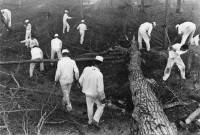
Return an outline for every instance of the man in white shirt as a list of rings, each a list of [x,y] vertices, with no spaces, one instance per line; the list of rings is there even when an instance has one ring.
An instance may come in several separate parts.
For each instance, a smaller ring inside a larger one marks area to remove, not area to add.
[[[62,41],[58,38],[58,34],[55,34],[54,36],[55,38],[51,40],[51,59],[55,59],[54,58],[55,53],[57,53],[57,57],[60,59],[62,56],[61,50],[62,48]],[[52,62],[51,64],[53,64]]]
[[[33,48],[35,46],[39,47],[39,45],[38,40],[34,37],[36,36],[32,35],[31,38],[30,38],[26,40],[21,41],[21,43],[23,43],[27,44],[27,49],[28,47]]]
[[[55,76],[55,80],[56,82],[59,81],[60,83],[63,94],[63,96],[62,103],[63,107],[67,109],[67,111],[71,111],[72,110],[72,106],[70,100],[70,92],[72,84],[74,80],[74,75],[76,80],[78,80],[79,76],[79,71],[77,67],[76,62],[69,57],[69,50],[65,49],[63,49],[62,52],[63,57],[59,60],[57,64],[57,68]]]
[[[38,47],[37,46],[33,46],[31,49],[31,58],[32,56],[31,60],[39,60],[43,59],[43,54],[42,50]],[[33,75],[33,73],[35,66],[36,63],[30,63],[30,70],[29,68],[30,77],[34,76]],[[42,61],[40,64],[40,71],[43,71],[44,69],[44,65]]]
[[[194,34],[196,30],[196,25],[194,23],[190,22],[185,22],[179,25],[178,23],[176,26],[176,27],[178,30],[178,34],[181,35],[182,35],[182,37],[181,44],[185,44],[187,39],[188,39],[188,43],[192,44],[190,43],[192,43],[192,39]]]
[[[99,56],[96,56],[93,66],[85,68],[80,78],[79,77],[79,82],[82,87],[82,92],[85,93],[86,97],[87,108],[88,116],[88,123],[89,125],[94,124],[98,126],[99,121],[103,113],[103,111],[105,106],[106,105],[101,102],[104,100],[105,100],[104,85],[103,78],[103,74],[100,72],[99,67],[102,63],[103,61],[103,57]],[[95,102],[97,106],[97,109],[93,117],[93,107]]]
[[[156,24],[155,22],[149,23],[150,22],[146,22],[142,24],[141,24],[138,31],[138,36],[139,50],[143,49],[142,48],[142,38],[145,42],[146,44],[146,48],[148,52],[150,50],[150,47],[151,33],[153,29],[156,25]]]
[[[79,30],[80,36],[80,44],[83,44],[85,32],[87,30],[87,26],[84,24],[84,20],[81,20],[81,24],[79,24],[79,27],[78,25],[77,30]]]
[[[69,32],[70,27],[67,21],[68,19],[72,19],[73,18],[68,16],[68,12],[69,11],[65,10],[65,13],[63,17],[63,34],[65,34],[65,30],[67,27],[67,32]]]
[[[26,20],[25,21],[26,24],[24,25],[26,28],[25,40],[29,39],[30,37],[31,39],[31,25],[28,19]],[[25,43],[26,46],[28,46],[28,43]]]
[[[11,11],[7,9],[2,9],[1,11],[3,18],[4,21],[8,28],[12,27],[11,26]]]
[[[180,56],[181,55],[187,52],[187,51],[189,47],[187,44],[181,45],[183,44],[176,43],[178,44],[175,44],[168,49],[170,49],[169,52],[169,56],[167,64],[164,72],[163,81],[166,81],[170,75],[172,67],[173,67],[174,63],[178,66],[179,69],[181,74],[181,78],[184,79],[185,79],[185,65],[182,60]]]

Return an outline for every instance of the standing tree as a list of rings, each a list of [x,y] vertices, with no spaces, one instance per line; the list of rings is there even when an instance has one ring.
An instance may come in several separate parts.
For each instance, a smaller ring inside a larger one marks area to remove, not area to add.
[[[170,43],[170,40],[168,36],[168,28],[169,14],[169,0],[166,0],[165,9],[165,19],[164,30],[165,40],[164,44],[164,48],[167,48],[169,43]]]
[[[161,106],[159,102],[146,79],[143,75],[141,69],[141,56],[140,58],[141,53],[137,49],[136,45],[135,36],[132,41],[132,44],[130,50],[130,61],[129,70],[130,72],[129,77],[130,85],[130,89],[132,93],[132,97],[133,103],[135,107],[133,112],[132,117],[133,122],[131,128],[131,135],[177,135],[177,130],[176,130],[174,125],[170,123]]]
[[[141,5],[140,10],[141,12],[145,12],[145,5],[144,0],[141,0]]]
[[[176,11],[178,13],[182,12],[182,6],[181,8],[182,0],[177,0],[177,4]]]

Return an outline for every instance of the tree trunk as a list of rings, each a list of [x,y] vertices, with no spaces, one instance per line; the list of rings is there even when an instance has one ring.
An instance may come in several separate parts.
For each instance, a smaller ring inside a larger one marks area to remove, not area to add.
[[[167,48],[170,41],[169,42],[168,31],[168,25],[169,17],[168,19],[169,15],[169,0],[166,0],[165,11],[165,25],[164,32],[165,30],[164,34],[165,32],[164,36],[165,34],[165,40],[163,49],[166,49]]]
[[[178,13],[182,12],[181,3],[182,3],[181,0],[177,0],[177,4],[176,11]]]
[[[141,12],[145,12],[145,5],[144,0],[141,0],[141,5],[140,10]]]
[[[177,135],[177,131],[175,126],[174,125],[170,123],[163,110],[161,106],[154,93],[153,93],[149,84],[144,77],[141,70],[141,56],[140,58],[141,53],[137,49],[135,40],[133,40],[132,43],[130,50],[129,48],[130,54],[130,59],[131,59],[129,67],[130,75],[129,74],[130,88],[132,93],[132,97],[133,103],[135,107],[133,111],[132,117],[131,135]]]

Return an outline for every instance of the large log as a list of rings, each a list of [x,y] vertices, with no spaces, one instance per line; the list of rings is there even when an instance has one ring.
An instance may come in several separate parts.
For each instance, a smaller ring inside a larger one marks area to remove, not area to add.
[[[50,59],[44,59],[40,60],[24,60],[14,61],[10,61],[0,62],[0,65],[4,65],[17,64],[31,63],[35,63],[48,62],[56,62],[60,59],[52,59],[54,60]],[[115,57],[117,56],[114,56],[110,57],[104,57],[104,61],[108,61],[121,60],[125,58],[124,56],[119,56]],[[77,62],[90,61],[94,60],[94,58],[93,58],[79,58],[74,60]]]
[[[141,70],[141,56],[140,58],[141,53],[137,50],[136,43],[133,39],[132,44],[130,50],[130,59],[131,59],[129,67],[130,76],[129,77],[130,85],[130,89],[132,93],[132,97],[133,103],[135,107],[133,111],[132,118],[133,122],[132,120],[131,134],[134,135],[177,135],[177,131],[175,126],[169,122],[169,121],[163,110],[163,108],[161,107],[159,102],[152,90],[149,84],[144,77]]]

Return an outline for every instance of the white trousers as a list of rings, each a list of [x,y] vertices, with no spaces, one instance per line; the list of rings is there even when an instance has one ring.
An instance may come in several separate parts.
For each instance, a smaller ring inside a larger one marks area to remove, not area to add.
[[[62,85],[61,83],[61,88],[63,95],[62,104],[65,108],[66,107],[67,110],[70,111],[72,110],[72,106],[70,100],[70,93],[72,84],[68,84]]]
[[[26,30],[25,39],[26,40],[30,38],[31,38],[31,30]],[[28,48],[28,44],[30,43],[26,42],[25,44]]]
[[[80,44],[83,44],[84,39],[85,31],[82,31],[81,29],[80,34]]]
[[[56,49],[51,49],[51,59],[55,59],[54,58],[55,53],[57,53],[57,56],[59,59],[63,57],[62,56],[61,49],[58,49],[54,50]]]
[[[142,48],[142,38],[145,42],[146,44],[146,48],[148,52],[150,49],[150,39],[147,33],[147,31],[141,30],[139,28],[138,34],[138,38],[139,50],[143,49]]]
[[[164,73],[163,80],[166,81],[170,75],[172,67],[173,67],[174,63],[177,65],[180,71],[182,79],[185,79],[185,65],[182,60],[181,57],[177,57],[179,58],[168,58],[168,60]]]
[[[185,44],[185,43],[188,38],[188,42],[191,44],[192,44],[192,40],[195,32],[196,30],[196,25],[194,25],[187,27],[184,31],[182,37],[181,44]]]
[[[36,63],[30,63],[30,67],[29,72],[31,78],[33,75],[33,73]],[[40,71],[43,71],[44,69],[44,64],[42,63],[40,63]],[[34,59],[37,60],[42,60],[38,58],[39,59]]]
[[[102,104],[98,98],[91,97],[86,95],[87,110],[88,114],[88,120],[89,118],[88,123],[89,124],[91,124],[93,119],[97,122],[99,122],[104,110],[105,104]],[[96,103],[97,107],[97,109],[93,117],[93,111],[94,103]]]
[[[67,22],[63,22],[63,35],[65,32],[66,27],[67,28],[67,32],[69,32],[70,27],[68,23]]]

